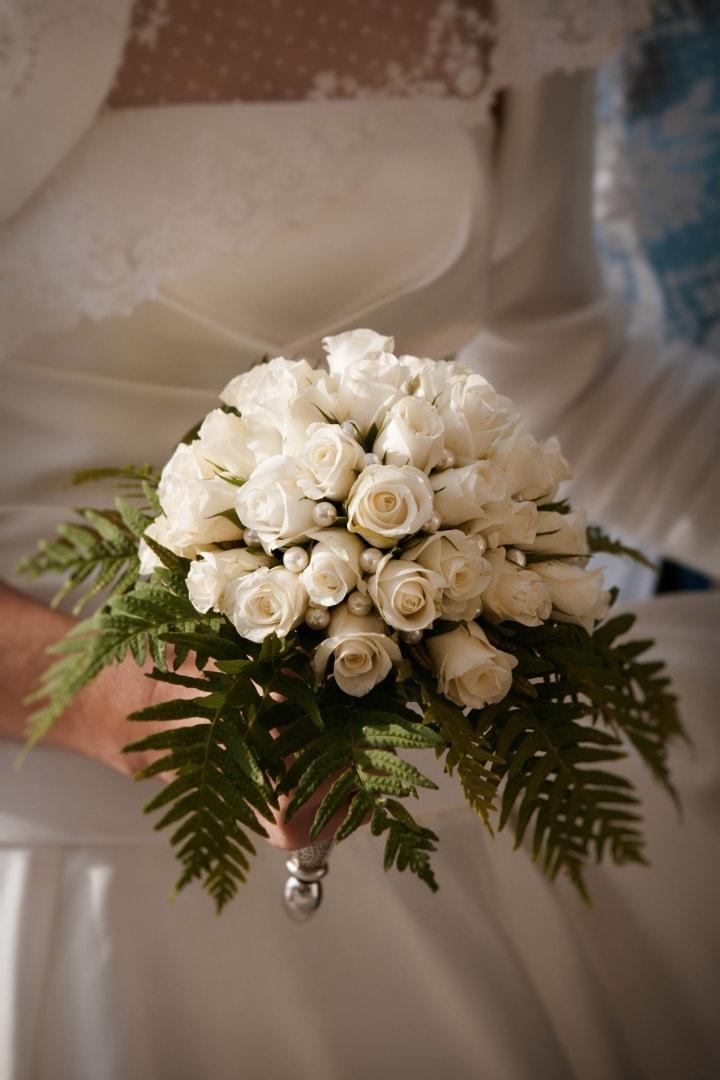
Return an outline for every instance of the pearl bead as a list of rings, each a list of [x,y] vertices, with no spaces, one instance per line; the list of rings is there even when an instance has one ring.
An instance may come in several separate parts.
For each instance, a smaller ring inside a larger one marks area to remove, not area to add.
[[[325,501],[316,504],[313,511],[313,517],[315,524],[323,528],[333,526],[337,519],[337,511],[335,507],[331,502]]]
[[[379,455],[375,453],[369,452],[364,454],[363,459],[363,468],[367,468],[373,466],[381,464],[381,459]]]
[[[406,644],[411,645],[415,645],[419,644],[423,637],[423,631],[420,629],[404,630],[400,632],[400,639]]]
[[[441,528],[442,520],[438,512],[434,511],[426,524],[421,529],[422,533],[432,534],[436,532]]]
[[[370,596],[366,593],[355,591],[348,597],[347,604],[348,609],[351,614],[359,616],[363,616],[367,614],[371,611],[373,605]]]
[[[455,455],[450,449],[444,449],[441,457],[436,468],[439,470],[446,470],[454,467],[456,459]]]
[[[260,539],[258,534],[254,529],[246,528],[243,532],[243,541],[248,548],[260,547]]]
[[[485,553],[487,549],[487,542],[485,538],[482,534],[476,534],[472,537],[476,542],[481,555]]]
[[[286,570],[299,574],[307,567],[309,560],[309,554],[301,547],[295,546],[286,550],[283,556],[283,564]]]
[[[514,548],[507,549],[506,556],[507,560],[522,568],[526,566],[527,562],[526,554],[521,550]]]
[[[362,571],[367,574],[375,574],[379,564],[383,557],[383,553],[379,550],[371,547],[364,550],[361,554],[359,560]]]
[[[356,425],[352,421],[346,420],[340,424],[341,432],[350,438],[355,439],[357,438],[357,430]]]
[[[329,625],[330,619],[330,613],[327,608],[311,605],[307,609],[305,616],[305,622],[308,627],[313,630],[323,630]]]

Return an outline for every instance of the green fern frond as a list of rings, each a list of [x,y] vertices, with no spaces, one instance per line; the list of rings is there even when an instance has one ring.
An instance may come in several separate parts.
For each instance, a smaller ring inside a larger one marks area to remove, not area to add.
[[[499,761],[492,752],[486,739],[478,732],[475,722],[459,708],[433,691],[429,685],[423,684],[426,723],[436,723],[447,744],[445,770],[450,776],[456,771],[466,798],[469,804],[482,820],[492,834],[490,815],[494,812],[498,777],[492,766]]]
[[[583,698],[586,714],[594,721],[601,721],[616,733],[624,735],[637,751],[654,776],[676,800],[677,796],[671,782],[667,749],[672,740],[684,736],[675,698],[663,664],[640,659],[652,646],[652,641],[619,641],[635,622],[633,616],[622,615],[610,620],[590,636],[577,627],[568,625],[546,646],[544,654],[548,659]]]
[[[73,614],[79,614],[90,601],[103,592],[111,596],[129,591],[137,580],[139,569],[136,533],[129,528],[119,511],[99,511],[85,508],[77,511],[83,524],[63,524],[58,527],[56,538],[40,543],[36,552],[18,564],[17,572],[32,579],[51,574],[64,577],[65,581],[51,601],[56,607],[66,596],[77,590],[80,594],[73,607]],[[145,518],[146,526],[151,521]]]
[[[128,465],[123,467],[109,468],[95,468],[78,471],[71,478],[71,484],[77,486],[112,481],[114,486],[125,493],[127,497],[143,501],[152,517],[160,512],[157,490],[161,475],[149,465],[136,466]]]
[[[498,756],[510,765],[495,765],[503,789],[499,828],[504,828],[515,810],[514,829],[517,847],[533,825],[532,854],[552,880],[563,870],[586,900],[585,868],[590,859],[599,860],[607,850],[616,863],[644,862],[642,835],[638,829],[639,815],[634,811],[637,803],[630,782],[608,770],[607,766],[623,757],[620,740],[582,721],[583,707],[562,701],[564,695],[542,688],[537,699],[511,711],[489,736]]]
[[[234,896],[240,883],[245,882],[255,848],[248,834],[268,835],[258,817],[269,818],[276,800],[247,738],[249,708],[257,695],[247,677],[213,672],[203,677],[207,693],[197,697],[166,702],[131,714],[131,719],[143,721],[170,721],[196,717],[199,722],[191,727],[174,727],[138,740],[125,748],[126,752],[161,749],[167,752],[138,775],[140,779],[171,770],[176,778],[147,804],[146,812],[165,810],[155,829],[177,826],[170,839],[183,869],[174,889],[178,892],[193,880],[199,879],[220,910]]]
[[[650,560],[639,550],[611,537],[598,526],[589,526],[587,530],[587,537],[590,550],[593,554],[598,553],[606,553],[614,556],[630,558],[637,563],[646,567],[651,570],[657,570],[658,566]]]
[[[371,821],[371,830],[374,835],[379,836],[387,832],[383,864],[386,872],[395,866],[400,872],[408,869],[427,885],[434,893],[439,889],[430,862],[430,855],[435,852],[438,839],[437,835],[431,830],[418,824],[409,813],[404,805],[393,799],[387,799],[382,803],[376,804],[372,812]]]
[[[502,792],[500,829],[514,816],[516,841],[519,845],[533,825],[532,851],[551,879],[563,870],[587,900],[584,872],[588,861],[608,854],[616,863],[644,862],[643,841],[633,784],[612,770],[615,762],[625,756],[625,740],[635,747],[655,776],[672,792],[667,764],[668,744],[682,732],[674,698],[659,665],[639,661],[650,642],[617,642],[633,625],[633,617],[622,615],[597,628],[593,635],[570,623],[552,623],[533,629],[510,624],[484,628],[494,643],[517,657],[512,693],[501,704],[479,714],[478,724],[498,758],[509,764],[494,764]]]
[[[332,781],[315,813],[310,832],[311,839],[315,839],[336,815],[342,815],[334,837],[339,841],[346,838],[370,817],[378,835],[386,833],[385,865],[408,869],[433,888],[437,888],[430,865],[430,857],[437,841],[436,835],[418,824],[397,799],[417,795],[418,788],[434,788],[438,786],[410,763],[398,756],[397,749],[408,748],[441,750],[445,748],[445,739],[431,727],[414,718],[385,691],[369,695],[359,706],[328,685],[319,699],[325,730],[320,732],[309,716],[293,720],[277,738],[276,761],[294,751],[295,760],[278,774],[277,791],[292,794],[284,816],[289,820],[316,795],[321,786]],[[285,684],[287,694],[297,693],[297,687]]]

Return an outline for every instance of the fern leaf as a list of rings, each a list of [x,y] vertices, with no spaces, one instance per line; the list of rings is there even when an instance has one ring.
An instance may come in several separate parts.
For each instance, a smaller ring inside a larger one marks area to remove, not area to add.
[[[423,691],[427,720],[433,720],[440,725],[440,731],[447,749],[445,768],[450,776],[455,770],[468,803],[492,833],[491,816],[495,808],[495,800],[499,781],[493,766],[499,759],[493,754],[487,741],[478,731],[472,719],[465,716],[463,711],[448,701],[441,698],[425,684]]]
[[[56,606],[70,594],[79,590],[79,595],[73,607],[73,614],[79,614],[90,601],[104,591],[110,596],[126,593],[134,585],[139,569],[139,563],[135,536],[124,524],[118,513],[82,509],[77,511],[84,524],[68,523],[58,526],[55,539],[41,542],[36,552],[18,564],[17,572],[32,579],[48,574],[64,576],[65,581],[53,598],[52,605]],[[83,590],[79,589],[86,581],[88,586]]]
[[[616,556],[627,557],[651,570],[658,570],[657,566],[640,551],[608,536],[602,529],[596,526],[590,526],[587,530],[587,535],[589,547],[592,553],[605,553]]]
[[[229,901],[246,878],[250,863],[245,852],[255,853],[247,832],[266,835],[259,818],[271,816],[264,774],[243,736],[247,729],[247,720],[234,702],[238,681],[245,681],[244,676],[213,673],[211,692],[193,699],[181,699],[148,709],[134,715],[137,720],[189,716],[205,716],[203,723],[190,727],[172,728],[158,736],[154,734],[131,745],[128,749],[164,749],[165,755],[142,772],[145,777],[168,770],[176,771],[177,777],[146,806],[147,812],[169,807],[155,827],[162,829],[176,824],[170,841],[183,868],[174,888],[177,893],[193,880],[200,880],[220,910]]]
[[[337,777],[318,808],[315,815],[309,834],[311,840],[315,840],[335,814],[339,812],[357,788],[357,779],[352,769],[348,769]]]
[[[354,796],[346,817],[335,833],[335,839],[339,842],[347,838],[363,824],[374,806],[374,802],[365,791],[361,790]]]
[[[395,777],[411,787],[422,787],[437,790],[437,784],[426,777],[414,766],[386,750],[372,748],[355,750],[354,759],[358,766],[364,770],[375,770],[382,775]]]
[[[635,826],[638,817],[628,809],[636,802],[627,783],[597,765],[615,761],[621,756],[620,741],[582,721],[584,709],[577,705],[574,720],[568,723],[566,710],[556,716],[553,694],[540,694],[538,701],[526,703],[513,714],[510,744],[505,751],[509,766],[495,764],[499,779],[503,782],[500,828],[504,827],[516,807],[515,831],[516,847],[521,844],[530,825],[535,822],[532,852],[552,879],[563,869],[583,897],[588,898],[583,874],[588,860],[600,858],[607,848],[616,862],[644,862],[641,837]]]

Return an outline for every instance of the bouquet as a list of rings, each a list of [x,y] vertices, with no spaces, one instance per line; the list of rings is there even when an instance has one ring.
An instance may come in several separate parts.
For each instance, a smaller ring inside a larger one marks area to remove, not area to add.
[[[481,376],[461,364],[394,354],[394,340],[367,329],[326,338],[327,366],[275,357],[234,378],[221,394],[222,403],[180,442],[159,476],[148,466],[92,470],[77,479],[116,478],[123,491],[112,510],[84,509],[20,567],[33,577],[49,572],[66,577],[57,599],[79,589],[76,613],[92,597],[103,597],[99,608],[52,648],[57,657],[34,692],[29,742],[40,739],[74,696],[105,667],[131,655],[139,666],[152,659],[152,678],[184,689],[184,695],[132,714],[133,720],[169,723],[126,749],[163,752],[141,775],[173,774],[145,809],[161,813],[155,828],[172,828],[170,841],[183,867],[177,889],[198,878],[221,909],[246,879],[257,836],[285,796],[287,820],[322,790],[309,838],[317,838],[332,821],[339,842],[367,821],[384,843],[384,867],[411,871],[435,891],[431,857],[439,838],[414,818],[407,801],[435,784],[402,752],[417,749],[438,756],[488,830],[509,826],[552,880],[562,872],[586,898],[587,861],[644,862],[641,821],[632,784],[614,766],[631,745],[670,793],[667,743],[682,730],[663,664],[641,659],[651,642],[626,640],[633,616],[606,617],[614,599],[588,561],[593,550],[626,550],[595,529],[558,492],[570,472],[556,440],[535,441],[514,406]]]

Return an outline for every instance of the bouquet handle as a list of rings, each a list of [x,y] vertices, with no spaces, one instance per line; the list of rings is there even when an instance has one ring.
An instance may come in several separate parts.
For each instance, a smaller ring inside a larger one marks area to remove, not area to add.
[[[296,850],[286,864],[289,874],[284,890],[284,903],[287,914],[295,923],[303,923],[308,921],[321,904],[323,892],[322,887],[322,880],[328,872],[328,856],[333,844],[333,839]]]

